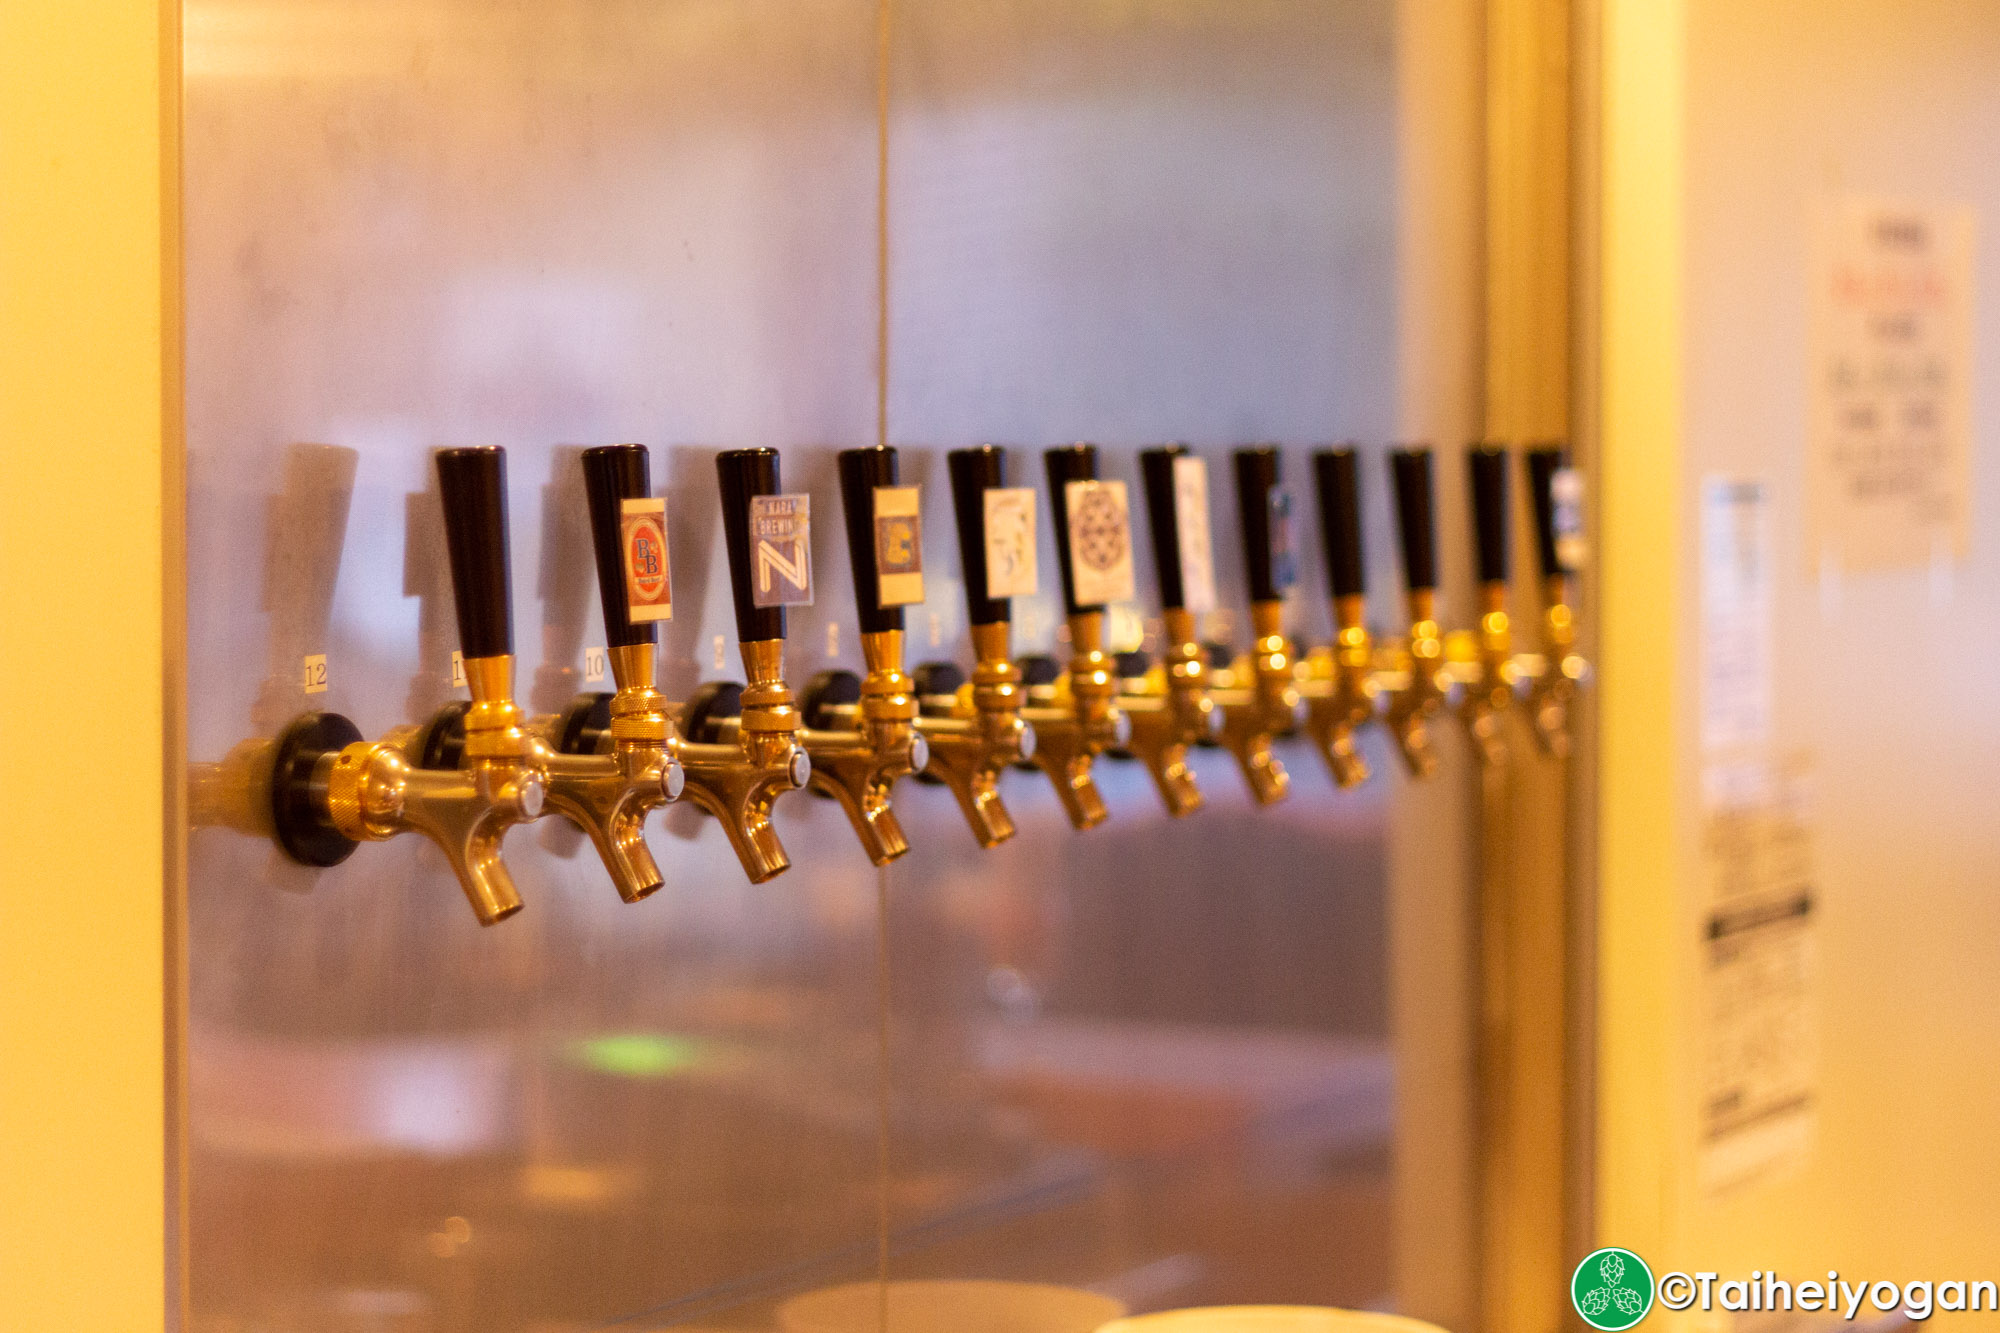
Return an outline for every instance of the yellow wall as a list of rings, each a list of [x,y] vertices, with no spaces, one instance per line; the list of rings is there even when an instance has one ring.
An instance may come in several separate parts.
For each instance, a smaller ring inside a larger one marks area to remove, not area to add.
[[[1678,904],[1680,832],[1672,793],[1680,622],[1678,580],[1685,526],[1680,508],[1683,47],[1685,17],[1680,0],[1604,0],[1601,35],[1601,428],[1600,621],[1601,743],[1598,1045],[1597,1232],[1606,1241],[1649,1253],[1673,1236],[1672,1165],[1679,1091],[1677,1004],[1682,935]]]
[[[0,367],[0,755],[0,1160],[0,1326],[44,1333],[162,1328],[168,1301],[166,1177],[166,883],[177,811],[167,809],[168,731],[170,599],[179,600],[177,483],[178,355],[170,343],[178,307],[174,129],[178,112],[178,5],[145,0],[77,6],[72,0],[7,0],[0,13]]]

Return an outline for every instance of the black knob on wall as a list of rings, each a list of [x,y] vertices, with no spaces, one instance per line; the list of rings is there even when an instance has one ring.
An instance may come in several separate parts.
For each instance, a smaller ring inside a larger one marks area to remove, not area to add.
[[[1283,595],[1279,574],[1279,534],[1274,529],[1274,494],[1282,479],[1281,454],[1274,445],[1235,450],[1233,460],[1241,530],[1251,602],[1278,601]]]
[[[985,490],[1005,487],[1005,451],[994,445],[951,451],[947,457],[970,624],[981,625],[1008,620],[1010,608],[1008,599],[995,599],[985,595],[989,586],[985,521]]]
[[[1392,451],[1390,456],[1406,585],[1412,591],[1430,591],[1436,589],[1436,556],[1432,480],[1432,456],[1428,447]]]
[[[581,458],[607,642],[611,647],[656,642],[655,622],[631,622],[625,571],[622,501],[650,496],[649,455],[644,445],[624,444],[585,449]]]
[[[842,451],[837,459],[859,625],[862,632],[873,633],[904,628],[903,606],[882,606],[880,599],[880,584],[876,545],[875,488],[897,486],[899,473],[897,452],[893,447],[877,446]]]
[[[504,450],[492,446],[439,450],[436,459],[462,655],[468,658],[486,658],[513,653],[511,618],[511,573],[508,555],[508,518]]]
[[[1186,446],[1174,445],[1144,450],[1139,455],[1155,563],[1164,610],[1180,610],[1187,606],[1180,552],[1179,516],[1176,501],[1175,459],[1191,455]]]
[[[1075,599],[1066,486],[1071,481],[1095,480],[1098,476],[1097,451],[1093,444],[1075,444],[1046,450],[1044,455],[1046,472],[1051,494],[1051,508],[1065,611],[1071,615],[1101,610],[1101,604],[1080,604]]]
[[[1505,583],[1509,577],[1508,454],[1503,448],[1476,445],[1467,452],[1478,581],[1485,583]]]
[[[723,512],[723,523],[739,640],[745,643],[784,638],[786,621],[783,606],[760,607],[755,604],[754,586],[756,577],[750,528],[751,498],[780,493],[779,456],[775,449],[755,448],[722,452],[717,456],[716,465]]]
[[[1313,460],[1322,539],[1331,591],[1335,597],[1359,596],[1366,591],[1359,495],[1359,470],[1356,452],[1351,446],[1317,452]]]

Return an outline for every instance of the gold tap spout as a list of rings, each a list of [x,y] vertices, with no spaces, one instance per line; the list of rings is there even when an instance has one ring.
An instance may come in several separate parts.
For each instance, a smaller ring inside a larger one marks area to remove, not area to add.
[[[1258,804],[1273,804],[1289,795],[1289,775],[1271,748],[1274,737],[1292,730],[1300,721],[1301,695],[1294,675],[1292,650],[1281,629],[1282,601],[1262,601],[1251,603],[1252,625],[1256,640],[1248,667],[1249,681],[1238,683],[1243,672],[1232,669],[1229,687],[1212,691],[1215,702],[1222,712],[1221,741],[1233,755]]]
[[[1161,667],[1149,671],[1141,689],[1119,694],[1116,704],[1130,719],[1129,750],[1145,764],[1171,816],[1181,817],[1203,808],[1203,797],[1187,759],[1190,746],[1218,738],[1224,717],[1209,694],[1207,667],[1200,644],[1196,640],[1194,615],[1181,607],[1169,607],[1164,610],[1164,633],[1170,645]]]
[[[1435,617],[1435,592],[1430,588],[1413,588],[1409,593],[1410,620],[1405,645],[1406,659],[1401,679],[1390,687],[1386,721],[1411,775],[1426,778],[1435,771],[1437,759],[1428,724],[1443,711],[1449,694],[1443,681],[1444,647],[1439,625]]]
[[[491,925],[517,912],[523,906],[499,852],[507,828],[540,817],[548,781],[511,695],[513,660],[511,654],[463,660],[473,700],[465,715],[463,762],[455,769],[427,769],[412,765],[400,736],[354,743],[319,758],[311,782],[321,792],[332,827],[351,842],[381,841],[411,830],[427,836],[443,851],[481,924]]]
[[[623,900],[637,902],[660,888],[664,880],[644,839],[643,824],[650,810],[680,798],[686,775],[674,748],[668,702],[653,686],[655,646],[651,641],[609,646],[607,653],[619,690],[608,699],[608,728],[601,741],[607,750],[570,751],[564,746],[565,715],[545,720],[534,739],[535,753],[548,778],[547,805],[586,831]],[[578,706],[594,706],[602,695],[582,697]]]
[[[1313,658],[1301,690],[1306,706],[1306,730],[1324,757],[1339,787],[1355,787],[1369,778],[1370,770],[1355,742],[1355,732],[1375,715],[1378,691],[1372,672],[1373,646],[1365,621],[1365,600],[1359,594],[1335,598],[1336,640],[1329,655]]]
[[[740,650],[750,684],[742,691],[740,716],[716,724],[717,740],[680,740],[674,747],[685,773],[687,797],[720,822],[752,883],[763,883],[790,867],[788,856],[770,821],[777,796],[807,786],[813,763],[799,742],[800,718],[792,693],[782,678],[782,638],[744,642]]]
[[[1503,583],[1481,583],[1479,591],[1481,613],[1476,634],[1476,655],[1471,665],[1473,674],[1457,706],[1482,762],[1492,765],[1504,764],[1507,757],[1502,728],[1502,719],[1512,705],[1518,674],[1512,655],[1510,622],[1506,607],[1507,585]]]
[[[838,800],[872,863],[882,866],[906,853],[909,845],[890,803],[894,782],[921,769],[929,762],[929,745],[916,723],[919,709],[911,678],[902,670],[902,629],[862,633],[863,658],[869,670],[862,681],[854,729],[803,729],[798,735],[811,760],[811,789]]]
[[[1037,740],[1032,760],[1049,777],[1075,829],[1095,827],[1109,816],[1092,772],[1094,758],[1106,748],[1123,747],[1130,739],[1130,719],[1117,705],[1117,683],[1109,657],[1103,650],[1104,614],[1093,609],[1068,617],[1074,652],[1067,672],[1050,690],[1048,700],[1023,708],[1022,715],[1035,729]]]
[[[956,695],[950,717],[918,716],[915,725],[928,743],[926,774],[943,782],[951,790],[977,842],[990,849],[1014,835],[1015,825],[998,791],[998,777],[1008,766],[1032,760],[1037,748],[1037,732],[1021,717],[1025,698],[1020,671],[1010,659],[1010,622],[1003,620],[970,626],[976,661],[970,683]]]

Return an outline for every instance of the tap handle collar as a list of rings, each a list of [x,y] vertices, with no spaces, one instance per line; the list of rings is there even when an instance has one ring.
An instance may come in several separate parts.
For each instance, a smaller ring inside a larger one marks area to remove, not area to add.
[[[754,497],[779,494],[779,454],[769,447],[725,451],[717,456],[716,464],[723,509],[723,522],[739,638],[744,643],[781,639],[786,635],[784,606],[758,606],[755,595],[757,572],[753,558],[750,509]]]
[[[1509,526],[1508,453],[1503,447],[1477,444],[1467,451],[1478,580],[1485,584],[1505,583],[1509,577]]]
[[[1268,445],[1235,449],[1233,462],[1250,600],[1254,603],[1280,600],[1290,579],[1288,571],[1280,566],[1288,553],[1282,549],[1285,535],[1277,530],[1278,489],[1282,479],[1282,459],[1278,447]]]
[[[1064,603],[1067,614],[1076,615],[1101,609],[1101,604],[1083,604],[1076,601],[1066,488],[1069,482],[1095,480],[1098,475],[1097,449],[1093,444],[1083,443],[1047,449],[1044,455]]]
[[[656,623],[649,620],[635,622],[631,619],[627,582],[627,540],[643,540],[651,534],[626,536],[623,521],[623,501],[650,497],[649,454],[644,444],[619,444],[585,449],[581,459],[607,642],[611,647],[656,643]],[[664,561],[664,551],[654,555]]]
[[[876,489],[897,486],[899,474],[897,450],[887,445],[843,450],[838,454],[838,468],[859,625],[864,634],[904,628],[903,606],[882,604],[877,532]]]
[[[1394,450],[1390,456],[1406,585],[1411,592],[1436,590],[1436,548],[1432,483],[1432,454],[1428,446]]]
[[[439,450],[436,459],[462,654],[471,660],[512,654],[511,587],[504,449],[490,446]]]
[[[1322,539],[1332,595],[1337,598],[1363,595],[1366,589],[1359,493],[1359,471],[1356,451],[1351,445],[1317,452],[1313,459]]]
[[[1175,463],[1178,458],[1191,456],[1191,452],[1184,444],[1142,450],[1139,456],[1155,562],[1163,609],[1171,611],[1185,609],[1186,595],[1181,557],[1181,537],[1176,497]]]
[[[1524,456],[1534,514],[1540,572],[1544,578],[1554,578],[1570,572],[1562,557],[1557,528],[1557,475],[1568,466],[1567,452],[1560,444],[1531,448]]]
[[[977,626],[1009,620],[1010,600],[986,596],[989,585],[985,515],[985,492],[1006,486],[1005,452],[1000,446],[988,445],[951,451],[947,457],[970,623]]]

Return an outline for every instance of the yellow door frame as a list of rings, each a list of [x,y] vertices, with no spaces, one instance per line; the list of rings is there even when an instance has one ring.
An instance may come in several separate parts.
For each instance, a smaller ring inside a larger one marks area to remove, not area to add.
[[[0,383],[0,753],[0,1181],[0,1325],[43,1333],[120,1333],[179,1324],[179,1190],[170,1188],[180,1122],[178,1099],[182,574],[179,235],[180,5],[174,0],[122,0],[79,7],[70,0],[7,0],[0,13]]]

